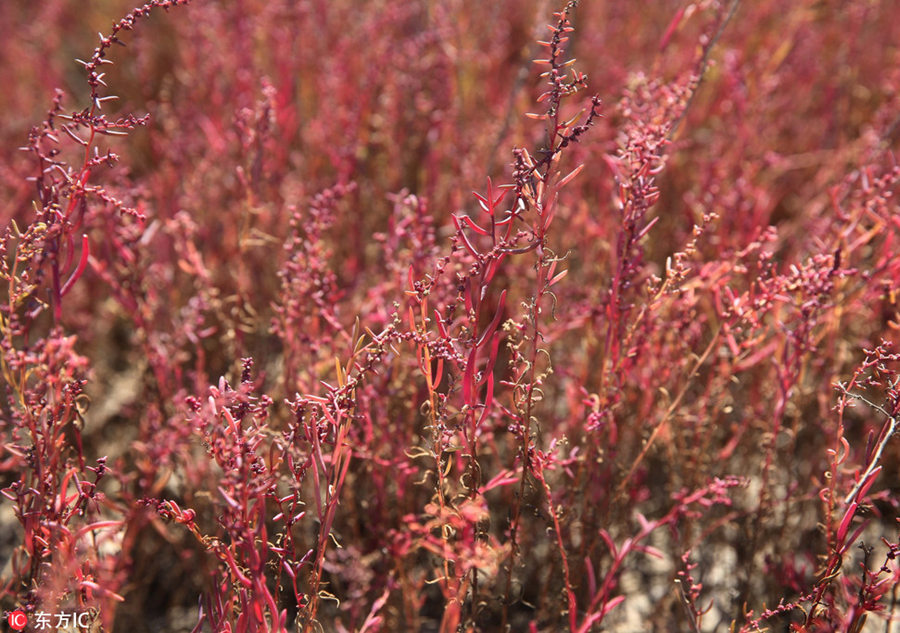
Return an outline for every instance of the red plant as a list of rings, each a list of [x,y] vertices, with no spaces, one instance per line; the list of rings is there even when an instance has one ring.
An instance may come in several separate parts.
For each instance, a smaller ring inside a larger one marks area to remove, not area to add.
[[[438,3],[259,0],[223,3],[152,0],[113,24],[75,78],[42,58],[67,52],[102,9],[55,1],[0,7],[0,63],[16,88],[0,96],[4,111],[38,118],[49,93],[53,104],[17,155],[25,124],[13,116],[0,123],[0,188],[5,229],[0,237],[0,368],[3,374],[0,540],[6,558],[0,603],[40,628],[52,614],[85,613],[95,629],[217,631],[463,631],[736,630],[852,631],[896,619],[898,580],[898,331],[897,87],[894,10],[886,3],[668,2],[567,4],[552,16],[546,2]]]

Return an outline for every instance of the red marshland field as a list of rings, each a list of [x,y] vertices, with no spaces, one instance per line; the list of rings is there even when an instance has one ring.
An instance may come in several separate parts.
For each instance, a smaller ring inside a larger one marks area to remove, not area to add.
[[[869,0],[660,0],[653,2],[518,0],[154,0],[138,8],[122,0],[0,1],[0,423],[0,602],[5,630],[151,633],[293,631],[304,633],[885,632],[900,630],[900,437],[900,211],[897,206],[900,91],[900,6]]]

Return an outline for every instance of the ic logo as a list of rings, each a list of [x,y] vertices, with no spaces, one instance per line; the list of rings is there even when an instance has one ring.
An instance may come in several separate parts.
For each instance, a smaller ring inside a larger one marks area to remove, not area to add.
[[[27,624],[27,615],[21,610],[16,610],[7,614],[7,620],[10,627],[16,631],[20,631],[24,629]]]

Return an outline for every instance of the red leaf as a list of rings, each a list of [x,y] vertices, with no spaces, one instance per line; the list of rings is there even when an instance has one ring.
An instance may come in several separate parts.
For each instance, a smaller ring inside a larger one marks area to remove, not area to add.
[[[80,261],[76,269],[62,287],[60,291],[60,296],[64,296],[66,294],[82,275],[87,265],[90,251],[88,238],[85,233],[82,237],[82,249]]]
[[[666,30],[660,41],[659,46],[660,51],[665,49],[684,16],[686,7],[682,6],[676,13]]]
[[[494,317],[489,325],[478,340],[476,347],[481,346],[494,332],[499,324],[505,305],[505,301],[507,292],[505,288],[501,294],[498,307]]]
[[[480,254],[475,248],[470,241],[463,230],[459,230],[458,233],[463,243],[466,248],[474,257],[479,258]]]
[[[485,400],[482,411],[478,421],[479,426],[483,422],[487,415],[493,402],[494,388],[494,377],[492,371],[487,371],[487,390]]]
[[[467,215],[460,216],[466,223],[466,224],[476,232],[481,235],[487,236],[489,233],[487,230],[481,227],[477,224]]]
[[[555,188],[558,190],[562,188],[578,175],[584,168],[584,164],[581,164],[573,170],[567,175],[559,181]]]
[[[464,403],[472,405],[472,390],[475,364],[477,356],[478,347],[474,346],[469,355],[463,378],[463,389],[462,393]]]
[[[850,524],[855,514],[858,504],[853,501],[847,509],[838,529],[836,536],[837,542],[842,544],[847,533]]]

